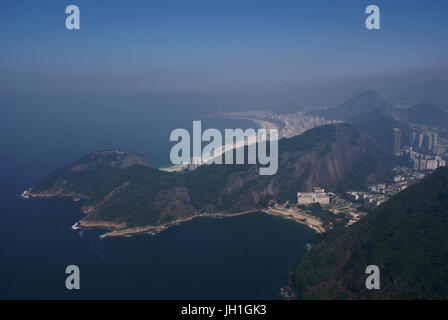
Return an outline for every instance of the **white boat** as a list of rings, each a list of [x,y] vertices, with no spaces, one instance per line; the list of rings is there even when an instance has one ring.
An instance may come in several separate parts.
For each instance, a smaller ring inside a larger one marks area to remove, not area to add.
[[[73,225],[72,226],[71,228],[74,230],[76,230],[80,229],[78,222],[77,222]]]
[[[22,192],[21,197],[24,199],[29,199],[30,197],[28,194],[28,190],[26,190]]]

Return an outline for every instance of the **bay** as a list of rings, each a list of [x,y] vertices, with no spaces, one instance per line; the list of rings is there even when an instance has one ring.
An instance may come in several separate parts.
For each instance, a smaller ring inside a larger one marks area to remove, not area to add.
[[[10,105],[2,109],[0,145],[3,151],[0,156],[0,262],[0,299],[238,299],[280,299],[279,288],[287,285],[288,271],[306,250],[306,244],[315,233],[305,226],[281,218],[258,213],[223,219],[199,218],[170,228],[156,235],[139,235],[128,238],[99,239],[104,230],[72,230],[71,226],[82,217],[79,204],[66,199],[24,200],[19,197],[20,193],[50,172],[90,152],[117,148],[146,155],[154,166],[162,167],[169,164],[169,134],[172,129],[180,127],[190,129],[193,119],[201,119],[199,115],[175,114],[172,110],[158,111],[137,107],[125,109],[100,107],[87,110],[60,110],[52,106],[29,108]],[[204,128],[247,128],[256,126],[253,122],[245,120],[203,118]],[[68,291],[65,287],[65,267],[71,264],[79,266],[81,273],[81,290]]]

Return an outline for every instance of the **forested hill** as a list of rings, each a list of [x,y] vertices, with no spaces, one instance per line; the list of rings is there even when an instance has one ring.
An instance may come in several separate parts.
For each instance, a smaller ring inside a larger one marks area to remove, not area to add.
[[[333,190],[342,190],[355,187],[360,188],[366,184],[384,180],[392,164],[388,156],[380,152],[372,138],[361,130],[349,124],[335,124],[320,127],[310,130],[299,136],[279,141],[279,157],[278,172],[272,176],[260,176],[256,165],[204,165],[193,171],[181,174],[164,172],[150,167],[141,157],[119,151],[98,152],[87,156],[63,168],[57,170],[37,183],[31,190],[30,195],[36,197],[66,196],[85,200],[84,210],[90,213],[85,219],[90,220],[123,223],[127,226],[136,226],[159,225],[201,213],[233,213],[265,207],[270,198],[296,201],[296,193],[318,186]]]
[[[304,255],[294,272],[295,289],[301,299],[448,299],[448,167],[442,167],[416,185],[412,186],[393,197],[368,216],[348,229],[330,235]],[[369,265],[377,265],[381,272],[381,290],[367,290],[365,286],[365,268]]]

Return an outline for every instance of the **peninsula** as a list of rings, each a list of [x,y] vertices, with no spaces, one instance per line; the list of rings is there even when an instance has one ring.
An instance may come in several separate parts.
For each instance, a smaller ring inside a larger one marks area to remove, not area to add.
[[[320,186],[330,190],[347,189],[379,179],[390,169],[389,158],[378,150],[371,138],[360,129],[349,124],[332,124],[318,127],[307,131],[301,135],[279,141],[279,170],[274,176],[259,176],[257,165],[204,165],[195,170],[180,173],[163,171],[152,167],[144,157],[132,153],[115,150],[92,153],[62,168],[56,170],[41,180],[27,192],[27,196],[34,198],[65,197],[83,201],[82,210],[87,214],[78,224],[82,227],[94,227],[112,229],[108,236],[119,236],[138,233],[160,231],[172,225],[190,220],[199,216],[230,216],[259,211],[267,208],[270,200],[295,201],[297,191],[310,191],[313,187]],[[282,211],[282,216],[287,216],[312,227],[319,232],[323,231],[317,222]],[[271,214],[280,213],[266,211]]]

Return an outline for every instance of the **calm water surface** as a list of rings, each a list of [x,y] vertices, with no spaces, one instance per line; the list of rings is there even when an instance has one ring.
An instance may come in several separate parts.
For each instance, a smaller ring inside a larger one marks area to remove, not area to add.
[[[175,117],[169,112],[149,112],[141,108],[129,109],[125,112],[120,109],[96,108],[87,113],[76,110],[63,112],[54,107],[32,109],[3,107],[0,122],[0,179],[0,298],[115,298],[170,299],[277,299],[280,287],[287,285],[288,268],[304,253],[306,244],[315,233],[303,225],[260,213],[224,219],[199,218],[171,228],[154,236],[142,235],[127,238],[99,239],[104,230],[72,230],[71,225],[81,218],[80,205],[64,199],[24,200],[19,197],[19,193],[53,170],[93,151],[116,148],[145,154],[156,167],[169,164],[169,133],[176,127],[190,128],[192,119]],[[79,265],[81,272],[81,290],[69,291],[65,289],[65,267],[70,264]],[[253,122],[240,120],[206,119],[203,126],[219,128],[254,127]]]

